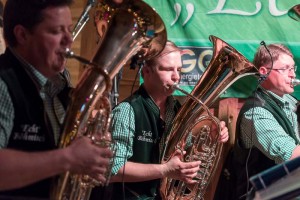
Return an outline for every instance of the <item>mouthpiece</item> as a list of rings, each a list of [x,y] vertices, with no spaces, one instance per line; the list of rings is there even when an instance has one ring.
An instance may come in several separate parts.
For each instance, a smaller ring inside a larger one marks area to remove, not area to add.
[[[64,57],[70,59],[68,58],[73,58],[84,64],[90,65],[93,66],[97,66],[97,65],[82,57],[76,55],[71,49],[67,48],[66,48],[64,53],[63,51],[63,55]]]
[[[188,93],[184,90],[180,88],[178,83],[173,83],[172,85],[168,84],[165,85],[165,88],[169,90],[169,89],[178,90],[182,92],[183,94],[188,95],[190,94]]]
[[[206,112],[211,116],[212,116],[214,115],[210,112],[208,107],[199,99],[193,95],[189,93],[183,89],[180,88],[178,83],[175,83],[172,85],[167,84],[165,87],[168,89],[173,88],[171,89],[177,90],[181,92],[191,99],[198,103],[202,105]]]
[[[294,86],[300,85],[300,80],[298,79],[292,79],[291,81],[291,85]]]
[[[64,53],[64,56],[67,58],[72,58],[74,56],[74,52],[72,51],[68,48],[67,47]]]

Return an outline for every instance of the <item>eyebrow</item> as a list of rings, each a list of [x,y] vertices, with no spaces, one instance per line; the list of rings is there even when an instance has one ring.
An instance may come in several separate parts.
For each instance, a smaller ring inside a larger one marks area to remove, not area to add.
[[[284,68],[283,69],[295,68],[296,65],[294,64],[293,66],[285,65],[283,65]]]

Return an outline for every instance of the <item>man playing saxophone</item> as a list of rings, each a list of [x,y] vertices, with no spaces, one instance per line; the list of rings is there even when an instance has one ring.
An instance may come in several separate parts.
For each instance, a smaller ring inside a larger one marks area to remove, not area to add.
[[[117,144],[118,150],[116,156],[112,173],[116,175],[111,177],[111,182],[124,182],[124,192],[123,194],[122,183],[114,183],[113,199],[123,199],[124,194],[126,199],[159,199],[160,197],[158,190],[160,179],[166,176],[189,183],[196,183],[193,179],[196,175],[199,169],[200,161],[188,162],[181,161],[180,152],[175,152],[179,155],[172,157],[167,163],[160,163],[163,147],[172,125],[172,122],[180,106],[179,102],[172,96],[173,90],[170,86],[180,81],[180,72],[182,67],[181,52],[179,48],[173,43],[168,41],[164,49],[159,56],[145,62],[141,70],[144,82],[135,93],[113,109],[112,126],[111,132],[113,137]],[[221,130],[220,142],[226,142],[228,139],[228,130],[224,122],[221,122],[222,132]]]
[[[68,171],[78,174],[87,174],[101,182],[105,181],[104,173],[109,163],[109,158],[113,155],[110,150],[94,145],[90,139],[85,137],[78,138],[68,147],[61,149],[57,149],[66,107],[69,99],[68,94],[71,89],[68,78],[68,73],[65,68],[66,60],[64,55],[66,48],[70,48],[72,41],[72,21],[70,7],[72,0],[45,0],[41,1],[31,0],[6,0],[4,12],[4,35],[7,45],[5,53],[0,56],[0,176],[0,199],[6,198],[13,199],[19,197],[20,199],[37,198],[49,199],[50,193],[51,177]]]

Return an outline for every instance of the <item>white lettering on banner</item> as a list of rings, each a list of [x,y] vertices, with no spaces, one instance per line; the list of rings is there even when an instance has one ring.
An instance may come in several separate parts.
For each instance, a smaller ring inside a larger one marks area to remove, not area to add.
[[[197,59],[193,57],[195,56],[195,54],[192,50],[188,49],[184,49],[183,51],[182,49],[182,55],[188,55],[192,57],[192,59],[183,59],[183,61],[182,61],[184,66],[186,66],[181,69],[181,73],[188,73],[192,71],[195,67],[197,63]]]
[[[190,20],[194,13],[194,5],[190,3],[189,2],[186,6],[186,8],[188,15],[186,19],[182,25],[182,26],[186,26],[184,25]]]
[[[186,3],[186,8],[188,15],[184,22],[183,22],[182,26],[185,26],[188,21],[190,20],[194,13],[194,5],[192,3],[188,3],[187,5]],[[177,21],[181,13],[181,5],[178,3],[176,3],[174,4],[175,18],[171,24],[172,27]]]
[[[207,13],[208,14],[232,14],[248,16],[257,14],[260,10],[262,6],[261,3],[262,2],[256,2],[256,8],[255,12],[247,12],[238,10],[230,9],[224,9],[223,11],[224,6],[226,2],[226,0],[219,0],[218,4],[216,8],[216,9],[213,10]]]
[[[280,16],[285,14],[289,11],[279,11],[276,6],[276,0],[269,0],[269,10],[271,14],[271,15],[276,16]]]
[[[213,53],[211,47],[200,48],[186,47],[182,47],[182,55],[183,61],[182,59],[183,64],[183,68],[181,69],[181,73],[190,73],[197,67],[200,69],[198,70],[196,69],[197,72],[200,73],[204,72],[206,68],[209,64],[211,57]]]
[[[175,18],[171,24],[172,27],[177,21],[180,15],[181,11],[181,5],[178,3],[176,3],[174,4]]]
[[[185,82],[190,82],[195,81],[196,82],[200,79],[202,74],[182,74],[181,77],[184,81],[185,79]],[[184,85],[183,83],[182,85]]]
[[[207,13],[208,14],[228,14],[241,15],[248,16],[257,14],[260,10],[261,10],[262,6],[261,2],[256,2],[256,10],[253,12],[249,12],[237,10],[231,9],[223,9],[226,2],[226,1],[230,1],[228,0],[219,0],[217,5],[216,9],[213,10]],[[277,0],[269,0],[269,10],[271,15],[276,16],[281,16],[287,13],[288,12],[287,10],[283,11],[278,10],[276,3]]]
[[[229,14],[234,15],[251,16],[256,15],[262,8],[262,3],[259,1],[256,2],[255,5],[256,8],[254,12],[251,12],[233,9],[224,9],[225,3],[229,1],[230,0],[218,0],[217,7],[213,10],[206,13],[209,14]],[[287,14],[288,10],[278,10],[276,3],[277,0],[269,0],[269,11],[272,16],[281,16]],[[193,15],[195,10],[195,6],[191,3],[187,3],[186,6],[187,16],[183,23],[182,22],[182,26],[185,26],[190,19],[191,19]],[[172,21],[171,26],[173,26],[178,20],[182,11],[182,7],[179,3],[175,3],[174,6],[175,15],[175,19]]]

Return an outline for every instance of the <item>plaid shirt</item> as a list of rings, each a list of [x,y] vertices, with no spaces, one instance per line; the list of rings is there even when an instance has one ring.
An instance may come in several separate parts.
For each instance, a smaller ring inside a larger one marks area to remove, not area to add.
[[[64,88],[67,83],[59,76],[53,78],[53,79],[49,80],[39,72],[32,66],[19,56],[11,49],[11,51],[21,63],[29,76],[30,76],[40,93],[40,95],[43,100],[45,104],[45,109],[50,121],[53,130],[56,143],[58,142],[59,135],[60,131],[60,126],[63,122],[65,111],[61,103],[58,99],[56,95]],[[0,148],[4,148],[7,146],[10,135],[14,124],[13,123],[15,113],[11,98],[8,91],[6,83],[0,78],[0,92],[1,96],[0,101]]]
[[[132,106],[127,102],[123,102],[113,109],[112,114],[112,125],[111,132],[115,141],[117,142],[117,147],[116,156],[114,161],[114,165],[112,169],[112,174],[117,174],[118,170],[126,163],[128,158],[132,157],[133,153],[132,147],[133,145],[133,141],[135,130],[135,118]],[[166,137],[171,129],[173,120],[176,114],[174,110],[175,102],[176,101],[173,96],[169,96],[167,100],[166,116],[165,121],[165,129],[162,138],[160,142],[160,155],[162,152]],[[151,109],[155,110],[159,110],[158,106],[155,103],[151,98],[147,103],[150,105]]]
[[[284,130],[275,119],[271,113],[265,109],[260,107],[255,107],[245,112],[245,113],[241,121],[240,128],[241,126],[241,137],[244,144],[246,148],[251,148],[251,146],[255,146],[265,155],[276,162],[277,164],[289,160],[295,147],[300,144],[295,144],[295,140],[287,134]],[[282,98],[275,94],[271,92],[268,93],[275,98],[280,102],[280,106],[285,113],[287,117],[290,121],[294,129],[297,138],[299,139],[298,125],[297,120],[296,109],[296,105],[297,101],[290,95],[286,94]]]

